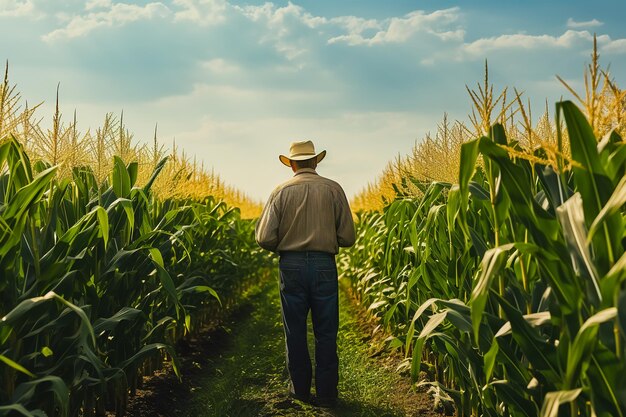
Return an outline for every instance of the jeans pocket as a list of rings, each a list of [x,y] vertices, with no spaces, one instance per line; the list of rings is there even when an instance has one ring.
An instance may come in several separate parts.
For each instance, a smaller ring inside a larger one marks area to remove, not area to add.
[[[280,291],[286,293],[290,293],[292,294],[302,292],[304,289],[302,283],[302,275],[300,269],[295,269],[279,268],[280,282]]]
[[[338,290],[338,277],[336,268],[331,269],[319,269],[317,272],[317,281],[316,283],[317,295],[322,296],[330,296],[336,294]]]

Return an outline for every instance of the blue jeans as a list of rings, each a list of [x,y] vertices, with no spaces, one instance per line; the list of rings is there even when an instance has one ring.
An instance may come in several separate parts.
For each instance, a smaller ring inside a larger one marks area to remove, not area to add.
[[[286,343],[287,364],[292,384],[292,393],[305,397],[311,392],[312,368],[307,342],[307,317],[310,308],[312,315],[313,329],[315,337],[315,383],[317,396],[321,398],[337,398],[338,371],[337,338],[339,317],[338,312],[338,278],[334,255],[329,253],[308,251],[310,252],[281,252],[279,266],[280,276],[280,292],[282,312]]]

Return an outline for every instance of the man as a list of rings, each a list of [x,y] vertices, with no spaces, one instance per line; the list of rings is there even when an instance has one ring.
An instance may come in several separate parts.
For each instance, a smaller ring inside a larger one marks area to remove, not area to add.
[[[291,167],[295,174],[293,178],[277,187],[272,193],[256,226],[256,240],[261,247],[280,255],[279,267],[281,307],[286,341],[287,363],[291,381],[289,394],[300,400],[309,402],[312,376],[311,362],[307,345],[307,317],[310,308],[315,336],[315,381],[317,406],[333,407],[337,401],[338,363],[336,338],[338,330],[338,285],[335,258],[339,248],[352,246],[356,240],[352,215],[344,191],[338,183],[317,174],[316,166],[327,155],[325,150],[317,154],[311,140],[291,143],[289,157],[280,154],[279,159],[285,165]]]

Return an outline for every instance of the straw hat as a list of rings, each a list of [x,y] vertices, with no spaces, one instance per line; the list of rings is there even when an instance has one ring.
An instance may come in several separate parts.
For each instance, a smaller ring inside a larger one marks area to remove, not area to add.
[[[318,164],[326,155],[326,150],[324,150],[318,154],[316,154],[313,142],[309,140],[305,141],[292,142],[290,146],[290,153],[288,157],[284,155],[279,155],[279,159],[283,164],[287,166],[291,166],[290,163],[291,160],[299,161],[311,159],[316,158]]]

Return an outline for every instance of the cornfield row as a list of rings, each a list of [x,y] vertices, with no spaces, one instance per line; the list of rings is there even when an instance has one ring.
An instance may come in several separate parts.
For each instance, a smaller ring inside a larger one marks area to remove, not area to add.
[[[156,127],[150,144],[139,143],[125,125],[123,111],[118,118],[112,113],[105,114],[101,127],[81,131],[79,127],[76,110],[69,122],[65,121],[59,107],[59,93],[57,88],[57,101],[50,127],[44,128],[41,123],[43,119],[39,116],[40,105],[29,106],[18,91],[16,86],[10,84],[7,64],[3,80],[0,86],[0,138],[12,134],[18,138],[33,161],[41,160],[56,166],[57,176],[61,178],[71,178],[73,168],[90,165],[99,184],[108,177],[113,166],[114,155],[125,161],[137,161],[137,184],[144,184],[150,177],[158,162],[167,156],[168,160],[152,187],[152,191],[161,198],[203,199],[205,195],[211,195],[235,207],[239,208],[244,218],[254,218],[260,214],[261,206],[259,202],[253,201],[240,191],[228,185],[213,171],[206,170],[203,163],[198,163],[196,157],[191,158],[173,142],[172,149],[168,152],[158,139]]]
[[[103,415],[108,411],[123,415],[128,399],[142,383],[142,375],[149,375],[167,360],[178,374],[174,345],[179,339],[193,333],[223,309],[222,304],[236,302],[243,290],[254,283],[268,261],[253,240],[254,221],[242,219],[239,209],[228,206],[207,190],[208,177],[192,178],[200,172],[187,169],[185,158],[170,161],[157,148],[159,160],[142,162],[120,122],[116,141],[105,139],[112,128],[99,128],[94,142],[73,143],[76,123],[61,129],[57,110],[53,129],[45,134],[27,123],[32,117],[31,110],[18,111],[15,98],[5,79],[2,89],[0,156],[0,368],[0,415],[47,416]],[[70,163],[75,154],[67,151],[57,153],[65,156],[50,161],[41,150],[74,143],[74,152],[92,143],[106,145],[101,155],[111,159],[97,164],[83,156]],[[17,124],[20,120],[32,132],[25,137],[30,151],[11,132],[24,133]],[[178,194],[154,193],[156,185],[173,187]],[[159,177],[169,170],[172,174],[164,183]],[[182,185],[193,186],[191,191],[182,190]],[[29,155],[32,151],[37,156],[31,161]],[[126,147],[110,148],[115,143]],[[153,172],[143,173],[149,165]]]
[[[406,367],[420,386],[427,386],[438,400],[454,402],[458,415],[567,416],[626,416],[626,285],[626,209],[626,144],[618,132],[624,129],[625,94],[617,89],[619,100],[613,123],[601,124],[598,103],[586,107],[587,117],[571,102],[557,103],[553,146],[530,149],[518,140],[512,140],[503,124],[491,124],[485,135],[460,144],[456,183],[437,181],[427,183],[409,172],[393,186],[399,196],[382,211],[360,212],[357,245],[342,255],[343,276],[349,279],[355,293],[392,334],[389,347],[403,350],[407,354]],[[405,191],[411,187],[420,190],[412,196]],[[604,129],[611,132],[602,137],[597,134]],[[428,383],[421,374],[429,374]]]
[[[410,178],[421,183],[435,181],[456,182],[458,178],[461,145],[488,132],[491,126],[497,121],[503,126],[510,141],[519,143],[523,158],[536,161],[540,158],[533,155],[533,150],[541,146],[546,153],[541,162],[556,165],[558,157],[567,157],[569,153],[568,142],[562,140],[559,154],[556,126],[547,103],[535,124],[530,103],[522,99],[523,93],[513,88],[513,95],[507,87],[498,94],[494,94],[494,87],[489,82],[489,72],[486,62],[484,82],[473,89],[466,87],[472,102],[472,109],[468,123],[460,121],[451,122],[445,114],[434,135],[428,134],[421,141],[416,143],[411,153],[390,162],[376,181],[367,185],[352,201],[354,211],[380,210],[398,195],[421,195],[422,190]],[[619,88],[608,70],[600,67],[595,41],[591,63],[585,70],[584,79],[585,91],[579,94],[563,80],[558,79],[575,98],[587,116],[596,136],[601,138],[615,129],[622,137],[626,134],[626,117],[624,110],[626,99],[626,91]]]

